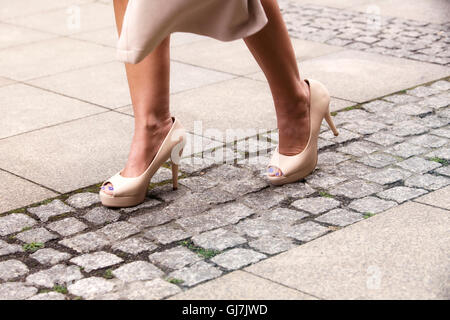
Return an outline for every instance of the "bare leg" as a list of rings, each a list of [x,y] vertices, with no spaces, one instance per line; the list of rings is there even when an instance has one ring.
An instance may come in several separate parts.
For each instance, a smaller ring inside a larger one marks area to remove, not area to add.
[[[171,127],[172,123],[169,107],[170,79],[170,37],[167,37],[157,48],[142,61],[138,64],[134,65],[130,64],[125,64],[126,71],[133,107],[135,119],[135,130],[127,163],[121,175],[125,177],[131,177],[138,176],[144,172],[151,162],[164,139]],[[116,22],[119,34],[122,26],[122,23],[128,0],[114,0],[114,6]],[[113,186],[107,185],[103,191],[111,194]]]
[[[284,155],[294,155],[299,153],[306,147],[309,136],[309,89],[307,84],[300,78],[295,55],[286,27],[276,0],[260,0],[268,18],[268,23],[264,28],[255,34],[244,39],[246,44],[263,71],[268,81],[274,101],[277,118],[277,124],[279,131],[279,152]],[[269,174],[274,175],[281,174],[278,168],[269,168]]]

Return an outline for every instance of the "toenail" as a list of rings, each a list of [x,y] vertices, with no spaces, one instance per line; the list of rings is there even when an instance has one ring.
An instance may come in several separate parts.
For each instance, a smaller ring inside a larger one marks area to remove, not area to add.
[[[103,186],[100,188],[103,190],[106,188]]]
[[[273,172],[273,168],[269,168],[268,172],[271,173]]]
[[[279,176],[279,172],[278,173],[277,171],[276,176]]]
[[[113,190],[113,187],[109,186],[111,187],[108,187],[109,190]]]

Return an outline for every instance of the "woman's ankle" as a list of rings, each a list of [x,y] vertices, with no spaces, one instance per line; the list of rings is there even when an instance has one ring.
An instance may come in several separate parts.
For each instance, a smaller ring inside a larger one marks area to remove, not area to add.
[[[298,87],[296,91],[287,95],[282,95],[274,96],[274,100],[276,111],[277,117],[290,117],[295,116],[299,117],[308,115],[310,98],[310,94],[309,87],[306,82],[300,80]]]

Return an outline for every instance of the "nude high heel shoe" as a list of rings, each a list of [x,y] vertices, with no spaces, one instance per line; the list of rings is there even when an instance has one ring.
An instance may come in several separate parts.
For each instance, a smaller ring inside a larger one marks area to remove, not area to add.
[[[316,168],[318,157],[318,148],[317,146],[321,123],[325,119],[335,136],[337,136],[338,132],[332,120],[329,109],[330,99],[328,91],[324,85],[318,81],[314,80],[305,80],[308,84],[310,88],[310,135],[307,145],[303,151],[298,154],[292,156],[288,156],[280,154],[277,147],[273,154],[268,167],[275,167],[281,170],[281,176],[274,176],[268,175],[269,181],[275,185],[281,185],[298,181],[310,174]]]
[[[123,177],[119,172],[103,183],[102,187],[109,183],[113,185],[113,194],[111,195],[100,190],[99,195],[103,205],[109,207],[128,207],[138,205],[144,201],[151,178],[162,165],[165,162],[170,158],[171,160],[173,187],[175,190],[178,186],[178,166],[181,153],[186,142],[186,134],[184,129],[180,122],[176,119],[172,118],[173,124],[155,156],[150,164],[143,174],[137,177]]]

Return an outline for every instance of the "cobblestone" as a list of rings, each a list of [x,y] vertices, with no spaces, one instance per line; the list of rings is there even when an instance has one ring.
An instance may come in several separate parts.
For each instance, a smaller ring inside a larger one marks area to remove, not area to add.
[[[178,293],[182,291],[177,287],[177,286],[161,279],[155,279],[148,281],[143,281],[128,283],[117,291],[112,292],[96,296],[95,299],[102,300],[159,300]]]
[[[373,134],[366,138],[365,139],[365,140],[376,143],[383,146],[389,146],[394,144],[400,142],[404,141],[404,139],[387,133],[382,132],[378,132]]]
[[[389,18],[379,15],[375,15],[369,13],[346,10],[292,1],[281,1],[280,6],[290,34],[292,37],[335,45],[358,50],[363,50],[393,56],[447,65],[449,61],[446,51],[446,32],[447,28],[445,24],[434,24],[426,22],[396,18]],[[419,96],[431,94],[435,88],[427,88],[427,91],[414,89],[408,92]],[[374,26],[379,26],[375,30]],[[301,19],[298,18],[301,13]]]
[[[316,197],[314,198],[310,198],[300,199],[292,203],[291,205],[296,208],[310,213],[316,215],[335,208],[339,206],[340,202],[334,199],[325,197]]]
[[[410,187],[415,187],[430,190],[436,190],[446,186],[450,184],[450,179],[440,176],[436,176],[429,174],[422,174],[424,175],[419,175],[413,176],[405,180],[405,186]]]
[[[383,200],[372,196],[367,197],[363,198],[352,201],[348,206],[350,208],[356,211],[363,213],[379,213],[389,209],[397,205],[397,203],[392,201]]]
[[[309,220],[308,222],[303,223],[293,226],[288,234],[288,236],[300,241],[305,242],[310,241],[328,232],[330,230],[329,229]]]
[[[75,208],[76,208],[80,209],[89,207],[100,202],[99,195],[94,193],[89,192],[85,192],[83,193],[78,193],[71,196],[66,200],[66,203]]]
[[[337,195],[344,196],[351,199],[361,198],[375,193],[384,189],[380,186],[372,183],[368,183],[362,180],[355,180],[349,181],[344,183],[329,191],[333,195]]]
[[[302,182],[295,182],[297,183],[286,184],[277,188],[273,189],[273,192],[279,193],[285,196],[285,197],[300,198],[305,197],[315,192],[315,191],[311,186],[306,183]]]
[[[420,123],[414,120],[408,120],[410,121],[406,121],[402,122],[402,126],[399,126],[394,129],[392,129],[391,133],[398,136],[403,137],[417,135],[425,133],[429,130],[426,126],[424,126]]]
[[[320,153],[318,157],[318,164],[319,168],[326,166],[333,166],[338,164],[351,158],[349,156],[334,152],[323,152],[325,153]]]
[[[44,292],[46,293],[41,293],[33,296],[27,299],[28,300],[41,300],[45,301],[54,300],[66,300],[66,296],[60,293],[56,292]]]
[[[36,273],[30,275],[26,278],[26,282],[31,285],[52,288],[56,285],[67,286],[67,284],[83,278],[83,276],[80,271],[79,267],[75,266],[68,266],[61,264],[53,266],[49,269],[40,271]]]
[[[66,238],[58,242],[59,243],[80,253],[83,253],[97,250],[102,248],[110,244],[108,240],[98,234],[97,232],[92,231],[86,233],[75,236],[71,238]]]
[[[324,171],[317,170],[312,174],[306,178],[307,182],[313,186],[314,187],[323,189],[327,189],[338,184],[343,182],[347,180],[347,177],[337,176]]]
[[[24,214],[17,213],[13,213],[2,217],[0,217],[0,236],[5,236],[22,230],[22,229],[31,227],[35,225],[36,221],[28,216]]]
[[[246,239],[231,231],[221,228],[205,232],[195,236],[191,238],[195,245],[208,249],[216,250],[221,251],[225,249],[239,245],[247,242]]]
[[[146,228],[147,227],[152,227],[164,224],[172,220],[174,218],[173,217],[160,210],[152,210],[151,212],[145,213],[141,215],[132,217],[128,219],[128,223],[129,222],[140,227]]]
[[[51,248],[43,248],[34,253],[30,255],[30,257],[36,260],[41,264],[48,264],[53,265],[71,258],[71,256],[69,253],[61,252]]]
[[[105,294],[114,290],[117,285],[113,281],[98,277],[92,277],[79,280],[73,284],[69,285],[67,289],[73,295],[81,297],[85,299],[92,299],[100,295]]]
[[[373,154],[365,156],[357,160],[357,161],[369,166],[377,168],[382,168],[394,163],[398,160],[397,159],[387,154],[379,153],[377,154]]]
[[[365,179],[379,184],[384,185],[394,183],[402,180],[411,175],[412,173],[403,170],[392,168],[386,168],[372,173],[365,176]]]
[[[233,228],[240,234],[245,235],[252,237],[258,237],[266,235],[277,235],[283,232],[283,225],[271,222],[261,218],[254,219],[247,219],[242,221]]]
[[[209,230],[217,228],[236,223],[240,220],[250,216],[256,212],[254,210],[244,205],[237,203],[230,203],[216,208],[208,211],[207,213],[191,217],[182,218],[177,220],[177,223],[185,229],[193,233],[198,233]]]
[[[434,151],[426,155],[429,158],[435,158],[444,159],[448,161],[450,161],[450,148],[441,148],[439,149]]]
[[[405,158],[409,158],[409,157],[422,154],[427,152],[431,150],[430,149],[422,147],[420,145],[408,143],[409,142],[404,142],[399,144],[398,144],[389,148],[385,150],[385,152],[390,154]]]
[[[75,218],[71,217],[53,222],[47,225],[47,227],[51,230],[56,232],[63,236],[69,236],[75,234],[84,230],[87,228],[87,225]]]
[[[431,135],[423,135],[411,139],[411,140],[408,141],[411,143],[419,146],[423,146],[431,148],[439,148],[443,146],[448,143],[448,140],[443,138],[438,137]]]
[[[439,168],[433,171],[437,172],[436,173],[450,177],[450,166],[446,166],[444,167]]]
[[[418,189],[406,187],[398,186],[400,187],[396,187],[389,189],[385,190],[377,194],[380,197],[389,200],[393,200],[399,203],[406,202],[404,201],[410,200],[426,193],[427,193],[427,191],[422,189]]]
[[[132,237],[116,243],[112,245],[112,249],[135,255],[147,251],[152,251],[159,247],[153,243],[149,240],[141,237]]]
[[[344,153],[359,157],[362,156],[373,153],[379,149],[377,146],[368,142],[362,142],[358,141],[349,144],[343,147],[338,148],[337,150]]]
[[[38,289],[34,287],[28,286],[23,283],[19,282],[7,282],[0,285],[0,300],[21,300],[26,299],[34,295],[38,292]]]
[[[152,228],[144,234],[144,237],[155,240],[164,245],[168,244],[191,237],[191,233],[179,228],[176,228],[172,226],[160,226]]]
[[[75,210],[71,207],[65,204],[60,200],[56,199],[58,200],[54,200],[48,204],[39,206],[37,207],[28,208],[28,212],[29,212],[36,215],[40,220],[44,222],[48,221],[49,218],[74,211]]]
[[[442,165],[436,162],[430,161],[417,157],[413,157],[398,163],[396,164],[399,166],[404,169],[417,173],[424,173],[432,170],[437,168],[441,166]]]
[[[142,209],[147,209],[152,208],[161,204],[161,201],[154,199],[148,199],[143,202],[143,203],[133,207],[124,208],[123,207],[121,211],[127,214]]]
[[[169,278],[172,278],[182,280],[182,285],[187,286],[193,286],[199,283],[218,277],[222,274],[222,271],[215,267],[210,264],[203,261],[200,261],[189,267],[185,267],[179,270],[173,272],[168,275]]]
[[[363,121],[355,121],[347,124],[343,126],[343,128],[362,135],[372,134],[386,128],[387,126],[381,123],[375,121],[365,120]]]
[[[336,138],[334,135],[331,131],[331,130],[326,131],[320,134],[319,137],[324,138],[322,139],[330,140],[337,143],[342,143],[357,139],[361,137],[362,136],[358,134],[345,129],[341,129],[339,130],[339,134]]]
[[[340,163],[337,167],[329,167],[324,169],[328,172],[340,177],[345,177],[346,179],[359,178],[363,177],[373,172],[376,170],[372,168],[357,162],[349,161]]]
[[[211,261],[226,269],[230,270],[234,270],[256,262],[267,257],[265,255],[249,249],[235,248],[218,255],[211,259]]]
[[[96,252],[82,255],[71,259],[70,262],[74,263],[83,268],[87,272],[115,265],[123,261],[123,259],[118,257],[113,254],[102,251],[98,251],[100,252]]]
[[[249,246],[255,249],[260,252],[271,255],[286,251],[296,246],[292,242],[292,241],[286,238],[275,237],[268,235],[259,238],[255,240],[249,242]]]
[[[203,259],[196,254],[186,248],[182,246],[178,246],[161,252],[156,252],[148,256],[151,262],[164,267],[174,269],[179,269],[186,266],[190,265]]]
[[[260,218],[266,220],[270,222],[286,225],[290,225],[304,218],[310,216],[303,212],[298,211],[286,208],[276,208],[269,211],[265,211],[260,214]]]
[[[42,228],[37,228],[25,231],[20,233],[16,235],[16,238],[26,243],[34,243],[32,242],[40,243],[44,243],[48,241],[53,240],[58,238],[59,237],[54,234],[50,233],[49,231],[44,228],[40,227]]]
[[[280,204],[284,199],[285,201],[285,196],[281,194],[272,192],[270,189],[266,189],[258,193],[254,193],[246,196],[242,199],[243,203],[250,207],[257,209],[268,209]]]
[[[23,250],[21,246],[14,244],[10,244],[2,240],[0,240],[0,256],[2,256],[16,253],[21,252],[23,252]]]
[[[3,280],[7,281],[16,278],[25,274],[29,271],[28,267],[20,261],[13,259],[9,260],[8,260],[0,262],[0,279]]]
[[[116,211],[109,209],[105,207],[101,206],[102,207],[97,207],[92,209],[86,213],[83,217],[85,219],[90,222],[94,224],[99,225],[111,222],[114,222],[118,220],[120,216],[120,213]]]
[[[361,220],[363,219],[362,215],[358,213],[349,210],[343,209],[334,209],[323,215],[322,215],[314,220],[326,223],[343,227]]]
[[[130,223],[123,221],[119,221],[121,222],[116,222],[108,225],[98,230],[99,233],[104,236],[108,239],[113,242],[126,238],[139,232],[140,232],[140,229],[136,226]]]
[[[120,280],[126,282],[140,281],[145,280],[150,280],[161,277],[164,273],[159,269],[153,265],[147,262],[143,261],[135,261],[124,265],[112,271],[113,275]]]

